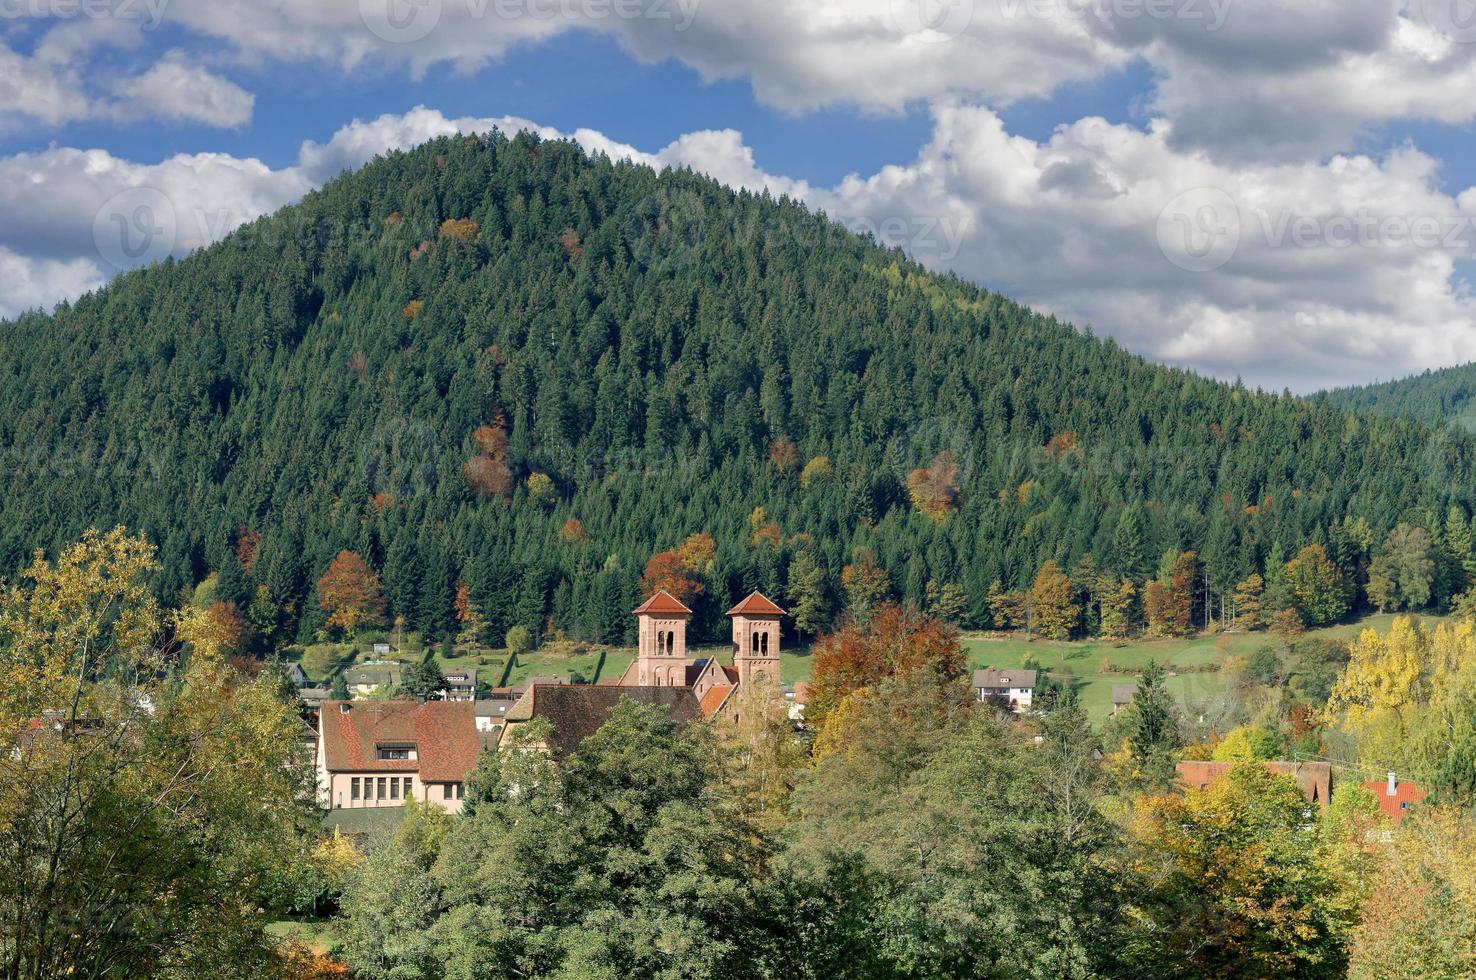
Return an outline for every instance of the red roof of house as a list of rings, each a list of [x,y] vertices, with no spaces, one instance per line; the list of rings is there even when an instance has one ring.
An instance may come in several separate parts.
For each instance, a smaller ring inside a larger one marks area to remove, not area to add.
[[[690,609],[665,590],[659,590],[633,611],[634,616],[651,613],[666,614],[691,615]]]
[[[720,708],[735,687],[729,686],[714,686],[705,693],[698,704],[704,718],[712,718]]]
[[[1360,784],[1377,797],[1381,811],[1394,823],[1398,824],[1407,816],[1411,810],[1427,796],[1427,792],[1414,783],[1407,781],[1396,782],[1394,795],[1389,795],[1386,781],[1367,781]]]
[[[390,701],[324,701],[320,714],[326,769],[336,772],[418,772],[422,782],[460,782],[474,769],[481,746],[475,722],[475,703],[470,701],[452,702]],[[414,744],[417,760],[383,760],[375,758],[377,744]]]
[[[726,616],[735,616],[740,615],[752,617],[779,617],[786,614],[783,609],[758,592],[753,592],[747,597],[727,612]]]

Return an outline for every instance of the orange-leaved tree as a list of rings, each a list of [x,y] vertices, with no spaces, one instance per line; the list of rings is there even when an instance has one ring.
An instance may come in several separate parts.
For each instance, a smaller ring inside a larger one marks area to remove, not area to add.
[[[382,620],[386,611],[386,603],[379,575],[355,552],[342,550],[332,561],[317,583],[321,607],[329,612],[328,625],[341,627],[351,634],[361,625]]]
[[[962,676],[966,662],[957,629],[914,608],[887,603],[877,607],[864,625],[852,619],[838,632],[821,637],[815,645],[807,717],[816,722],[849,694],[889,677],[927,670],[949,680]]]
[[[704,577],[710,573],[716,556],[716,547],[713,538],[707,533],[700,532],[691,535],[675,548],[656,553],[647,563],[641,578],[642,594],[648,597],[663,589],[684,603],[689,603],[704,591]]]

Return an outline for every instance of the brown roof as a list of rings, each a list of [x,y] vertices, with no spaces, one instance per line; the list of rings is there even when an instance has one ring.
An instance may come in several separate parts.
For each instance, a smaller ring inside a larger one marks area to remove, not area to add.
[[[785,615],[785,611],[760,593],[755,591],[728,611],[726,616],[734,616],[741,615],[751,617],[779,617]]]
[[[475,723],[475,702],[397,701],[325,701],[319,714],[327,769],[338,772],[418,772],[423,782],[456,782],[465,779],[476,764],[481,745]],[[414,744],[418,760],[377,760],[376,744]]]
[[[1267,761],[1263,763],[1266,769],[1273,773],[1290,776],[1295,779],[1305,798],[1310,802],[1315,802],[1325,806],[1330,802],[1332,787],[1331,765],[1326,762]],[[1177,771],[1182,782],[1193,788],[1203,789],[1228,773],[1234,763],[1226,761],[1204,761],[1192,760],[1177,763]]]
[[[1410,811],[1427,796],[1427,792],[1416,784],[1406,780],[1396,781],[1394,794],[1389,795],[1387,781],[1364,781],[1359,784],[1377,796],[1381,811],[1394,823],[1398,824],[1408,815]]]
[[[1007,670],[989,667],[975,670],[972,676],[972,688],[989,688],[1034,689],[1037,679],[1037,671],[1022,669]]]
[[[553,729],[549,747],[559,756],[574,751],[583,740],[596,732],[608,719],[615,706],[625,697],[640,703],[662,707],[678,725],[684,726],[703,717],[699,703],[690,689],[683,687],[607,687],[595,685],[564,685],[532,688],[506,716],[508,722],[523,722],[538,718],[548,719]]]
[[[686,606],[665,590],[659,590],[633,611],[633,615],[639,615],[652,613],[663,614],[690,615],[692,611]]]

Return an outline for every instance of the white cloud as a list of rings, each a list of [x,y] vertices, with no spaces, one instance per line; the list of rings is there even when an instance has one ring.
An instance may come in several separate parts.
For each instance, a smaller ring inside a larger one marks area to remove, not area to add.
[[[1455,276],[1457,261],[1473,258],[1476,188],[1454,198],[1439,189],[1437,161],[1413,149],[1292,164],[1227,163],[1175,146],[1167,123],[1144,130],[1091,118],[1063,127],[1043,143],[1010,134],[992,110],[960,102],[945,102],[935,112],[933,137],[913,160],[823,188],[762,170],[738,133],[728,130],[690,133],[651,153],[585,129],[571,134],[584,148],[657,166],[689,166],[739,186],[798,197],[851,227],[870,231],[934,268],[948,269],[1110,335],[1148,356],[1266,385],[1301,389],[1389,376],[1476,358],[1476,307]],[[338,173],[386,152],[450,133],[529,129],[554,138],[559,132],[515,117],[450,118],[424,108],[345,125],[325,143],[304,142],[295,165],[277,169],[220,154],[179,155],[147,166],[99,152],[62,149],[0,158],[0,247],[12,257],[54,270],[30,288],[24,305],[70,296],[96,283],[81,272],[182,253],[294,200]],[[1210,270],[1199,271],[1185,245],[1205,244]],[[1215,251],[1215,232],[1229,229],[1234,250]]]
[[[64,261],[30,258],[0,247],[0,318],[11,318],[32,309],[49,308],[62,298],[76,297],[105,283],[105,278],[94,263],[82,257]]]
[[[255,99],[253,95],[230,81],[188,61],[182,54],[175,52],[165,57],[142,74],[122,81],[114,89],[124,103],[116,111],[117,115],[151,117],[179,122],[191,122],[226,128],[241,126],[251,120]]]

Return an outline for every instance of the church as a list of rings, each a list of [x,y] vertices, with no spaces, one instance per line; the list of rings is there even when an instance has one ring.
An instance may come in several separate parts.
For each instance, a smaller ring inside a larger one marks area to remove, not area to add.
[[[716,657],[688,658],[685,634],[693,611],[667,591],[659,591],[632,612],[638,619],[638,656],[621,676],[595,685],[532,684],[513,707],[506,712],[502,736],[539,717],[549,721],[552,733],[546,747],[558,756],[570,752],[603,724],[622,697],[660,707],[681,725],[714,718],[737,721],[740,691],[770,684],[777,693],[780,677],[780,625],[786,611],[755,591],[727,612],[732,627],[733,665],[720,664]]]
[[[725,712],[737,691],[745,685],[778,684],[780,673],[780,622],[786,611],[756,591],[725,613],[732,620],[733,666],[720,665],[716,657],[688,659],[685,633],[693,611],[665,590],[657,592],[633,612],[638,621],[638,656],[614,685],[622,687],[674,687],[690,689],[697,700],[703,716],[709,719]]]

